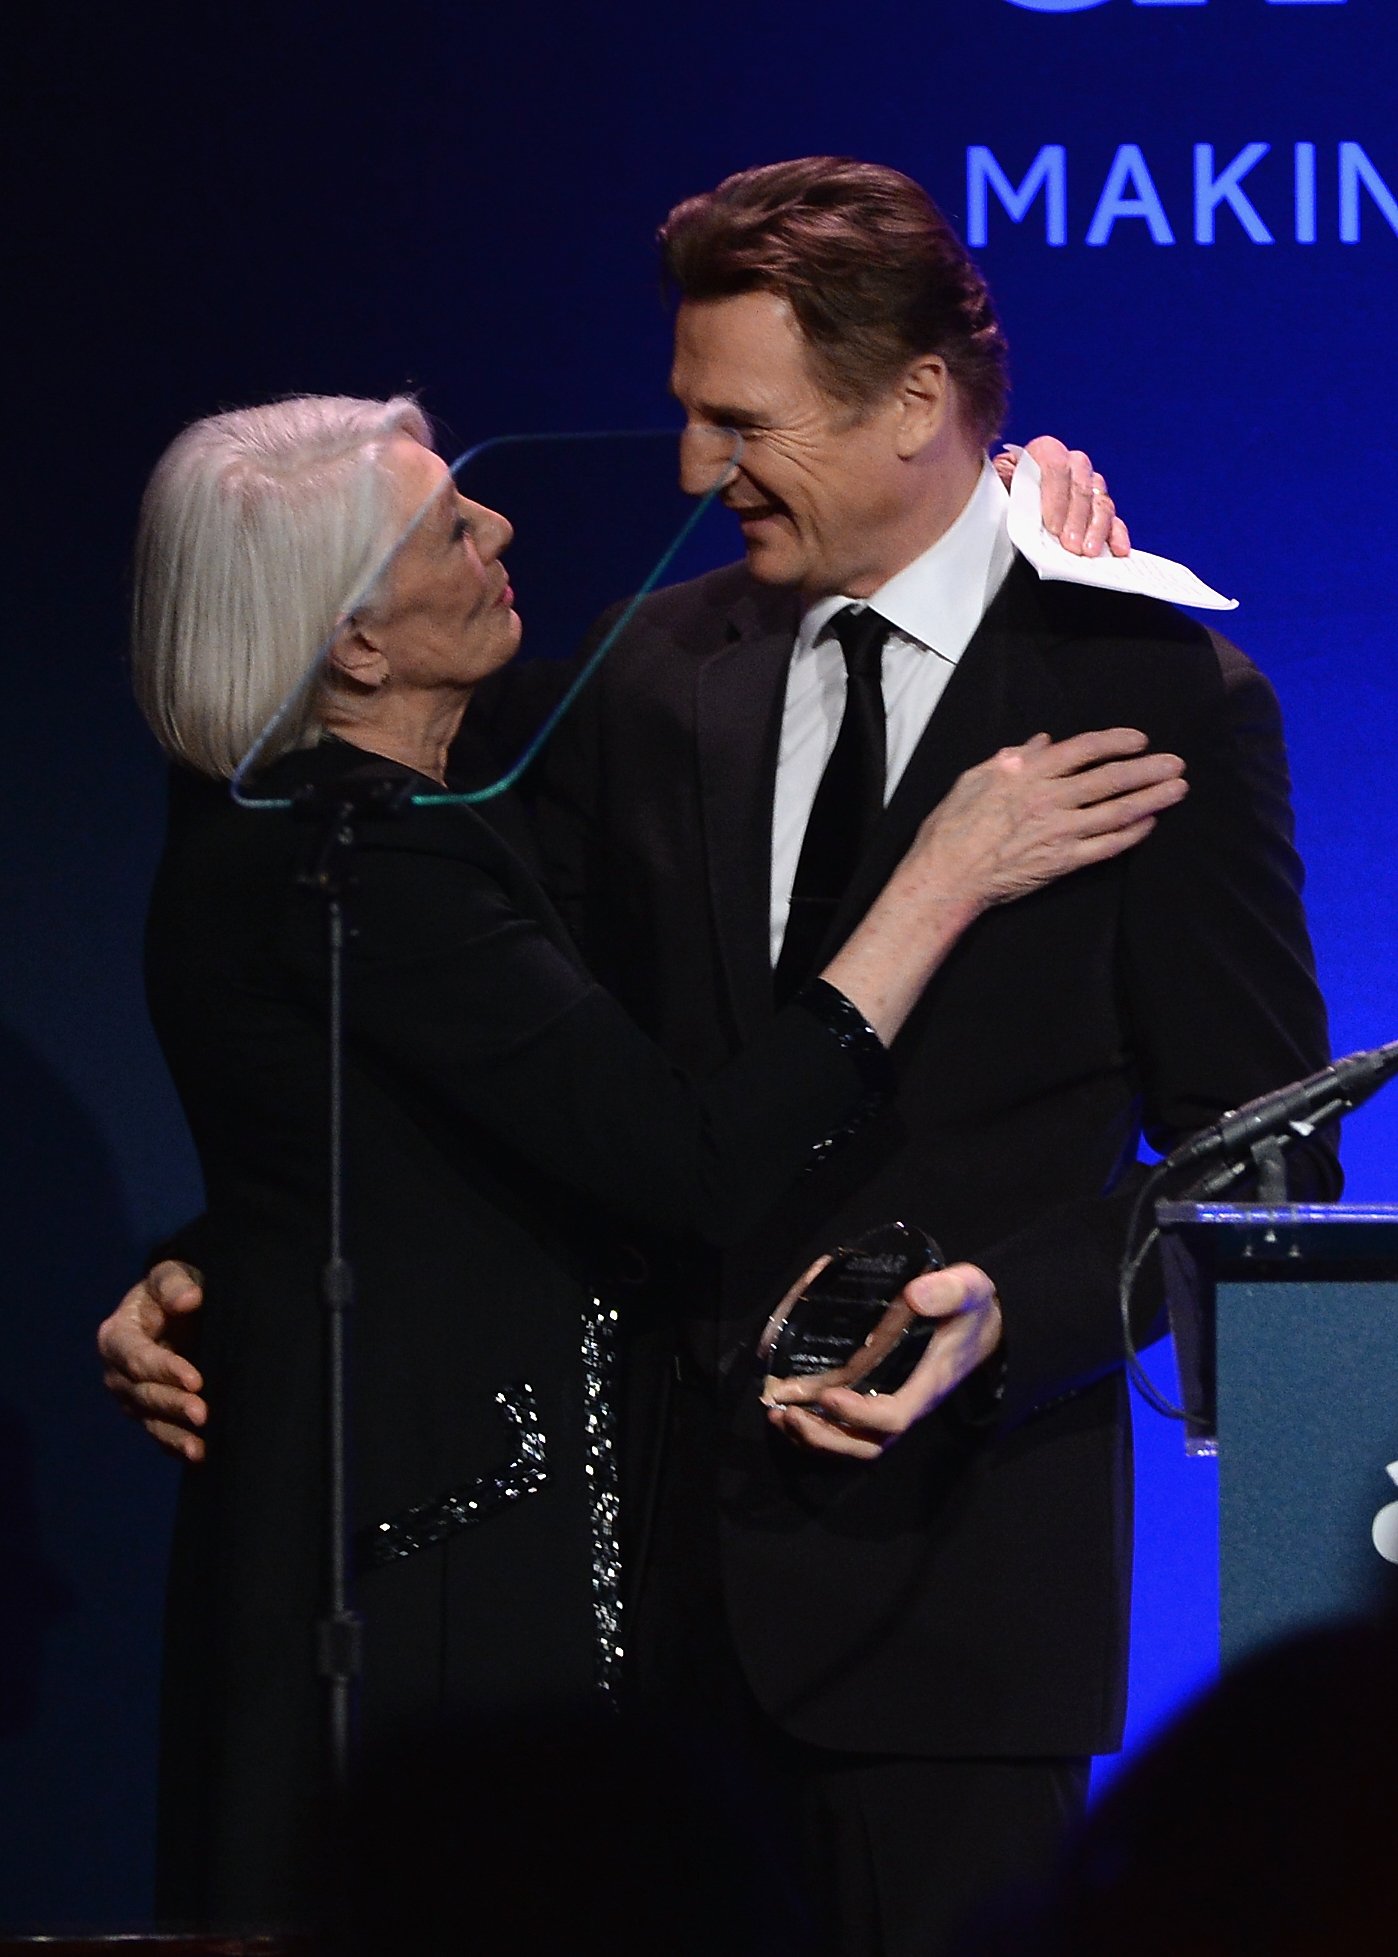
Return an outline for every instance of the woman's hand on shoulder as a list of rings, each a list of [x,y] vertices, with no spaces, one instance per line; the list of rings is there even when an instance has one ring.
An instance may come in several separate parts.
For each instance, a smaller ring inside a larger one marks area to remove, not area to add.
[[[1004,748],[961,776],[921,826],[912,854],[935,878],[942,894],[985,908],[1010,901],[1072,871],[1119,855],[1147,837],[1159,816],[1187,794],[1183,761],[1177,755],[1148,753],[1146,736],[1135,729],[1113,728],[1084,733],[1056,742],[1039,733],[1020,745]]]

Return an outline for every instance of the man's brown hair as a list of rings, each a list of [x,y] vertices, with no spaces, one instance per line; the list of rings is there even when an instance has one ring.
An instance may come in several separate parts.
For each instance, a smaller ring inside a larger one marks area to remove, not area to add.
[[[683,300],[710,300],[768,290],[788,301],[803,333],[819,376],[832,396],[862,409],[891,387],[909,361],[933,352],[946,360],[973,430],[987,443],[1002,425],[1008,397],[1007,346],[984,279],[944,217],[917,183],[891,168],[835,157],[812,157],[745,170],[673,208],[658,234],[667,281]]]

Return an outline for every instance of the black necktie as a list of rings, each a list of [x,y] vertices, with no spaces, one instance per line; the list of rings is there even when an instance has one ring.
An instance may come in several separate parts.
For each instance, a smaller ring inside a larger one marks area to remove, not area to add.
[[[813,975],[836,909],[849,886],[866,841],[883,808],[886,765],[885,717],[881,678],[883,644],[892,627],[874,611],[850,605],[835,615],[828,629],[841,645],[847,672],[846,703],[836,742],[817,789],[798,860],[787,926],[774,977],[776,1000],[781,1005]]]

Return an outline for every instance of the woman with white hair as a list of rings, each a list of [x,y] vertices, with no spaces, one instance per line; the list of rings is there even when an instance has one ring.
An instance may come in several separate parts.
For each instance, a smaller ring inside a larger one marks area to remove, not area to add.
[[[701,1086],[679,1075],[583,970],[531,869],[473,808],[420,807],[360,824],[346,989],[347,1218],[359,1285],[353,1327],[353,1495],[366,1731],[441,1711],[580,1701],[611,1681],[617,1660],[615,1486],[603,1394],[612,1232],[629,1224],[718,1242],[749,1231],[823,1139],[850,1122],[879,1083],[883,1052],[954,941],[984,909],[1130,846],[1183,791],[1174,757],[1143,757],[1141,737],[1119,730],[1007,751],[958,781],[849,942],[758,1042]],[[166,1915],[227,1925],[288,1921],[304,1907],[305,1825],[321,1775],[315,1624],[322,1593],[318,1271],[325,1255],[326,981],[321,912],[296,878],[316,833],[210,787],[183,795],[154,892],[147,967],[152,1015],[200,1152],[209,1203],[200,1256],[208,1289],[198,1354],[210,1405],[208,1458],[182,1486],[169,1597],[162,1786],[162,1904]],[[512,657],[521,633],[503,561],[509,523],[459,495],[415,403],[310,398],[212,417],[181,434],[155,470],[141,514],[133,655],[138,698],[168,754],[215,783],[230,776],[323,645],[324,663],[260,755],[259,794],[382,779],[428,792],[450,782],[450,749],[475,687]]]

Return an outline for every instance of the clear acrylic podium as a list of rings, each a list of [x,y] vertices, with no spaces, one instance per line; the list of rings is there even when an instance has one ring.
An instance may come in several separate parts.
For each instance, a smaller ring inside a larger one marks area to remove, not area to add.
[[[1271,1208],[1173,1202],[1157,1208],[1172,1275],[1170,1312],[1192,1452],[1219,1455],[1220,1656],[1225,1664],[1293,1629],[1367,1609],[1398,1589],[1398,1206],[1290,1206]]]

